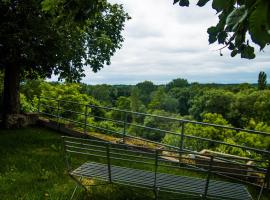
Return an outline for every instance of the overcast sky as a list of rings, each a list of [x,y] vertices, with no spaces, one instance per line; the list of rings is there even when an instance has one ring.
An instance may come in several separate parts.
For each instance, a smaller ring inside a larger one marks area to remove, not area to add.
[[[105,66],[102,70],[97,73],[93,73],[90,69],[86,69],[86,76],[82,81],[89,84],[135,84],[145,80],[149,80],[157,84],[166,83],[176,78],[184,78],[191,82],[209,83],[213,82],[220,83],[238,83],[243,82],[256,83],[259,71],[265,71],[270,78],[270,47],[266,48],[264,52],[257,51],[257,57],[253,60],[241,59],[239,56],[232,58],[226,50],[222,52],[224,55],[220,57],[217,45],[209,45],[208,40],[207,27],[217,24],[217,16],[214,11],[210,6],[203,8],[195,7],[195,0],[191,0],[192,4],[190,8],[183,8],[176,5],[172,5],[173,0],[109,0],[113,2],[121,3],[132,18],[126,24],[123,34],[125,38],[122,49],[118,50],[113,58],[110,66]]]

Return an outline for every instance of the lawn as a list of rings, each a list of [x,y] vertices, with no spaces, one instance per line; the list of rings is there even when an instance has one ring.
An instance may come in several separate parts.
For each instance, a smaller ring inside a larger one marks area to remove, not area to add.
[[[0,200],[14,200],[19,199],[26,200],[53,199],[58,200],[65,199],[69,199],[75,186],[75,182],[68,176],[65,166],[64,158],[62,150],[62,144],[61,135],[60,133],[43,128],[32,127],[15,130],[0,130],[0,186]],[[82,200],[90,199],[97,200],[124,200],[147,199],[153,199],[153,194],[150,190],[136,189],[132,189],[128,187],[112,185],[107,185],[109,186],[94,187],[86,193],[82,190],[79,190],[77,194],[77,199]],[[160,195],[160,199],[190,199],[192,198],[175,195],[162,193]],[[262,199],[268,199],[267,197]]]

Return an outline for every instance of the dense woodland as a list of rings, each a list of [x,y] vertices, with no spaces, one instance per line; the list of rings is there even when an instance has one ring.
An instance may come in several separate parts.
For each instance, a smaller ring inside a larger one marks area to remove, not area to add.
[[[156,85],[150,81],[141,82],[135,85],[93,85],[70,83],[47,82],[42,80],[25,81],[21,83],[20,93],[21,107],[21,112],[29,112],[37,110],[38,96],[44,96],[86,104],[98,105],[118,108],[119,109],[164,116],[198,121],[267,132],[270,132],[270,90],[266,83],[266,74],[262,73],[257,84],[208,84],[190,83],[184,79],[178,78],[164,85]],[[237,132],[230,130],[222,130],[212,127],[193,125],[195,124],[188,124],[185,129],[187,134],[203,137],[235,144],[245,145],[262,149],[270,149],[270,138],[242,132]],[[128,122],[180,133],[180,127],[179,123],[169,122],[167,120],[150,117],[141,117],[130,114],[127,117]],[[161,133],[156,131],[142,130],[137,127],[130,126],[128,132],[133,135],[157,141],[176,146],[179,144],[179,138],[169,134]],[[245,156],[250,153],[239,149],[214,144],[192,141],[185,141],[185,145],[197,150],[201,150],[207,148],[224,152]],[[87,123],[96,123],[98,126],[111,129],[116,131],[121,129],[118,125],[110,121],[100,120],[89,118]],[[112,119],[123,120],[123,113],[116,111],[110,111],[98,110],[95,115]],[[80,112],[84,113],[84,107],[79,105],[72,105],[68,103],[62,106]],[[83,120],[83,117],[69,113],[62,112],[62,116],[70,117],[77,120]],[[56,102],[49,100],[44,100],[48,104],[56,106]]]

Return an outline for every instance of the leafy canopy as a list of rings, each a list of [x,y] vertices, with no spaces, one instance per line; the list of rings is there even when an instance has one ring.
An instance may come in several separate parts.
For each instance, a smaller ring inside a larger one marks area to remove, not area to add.
[[[91,67],[94,72],[98,71],[106,64],[110,64],[110,59],[117,49],[119,49],[123,40],[121,33],[124,27],[124,23],[129,17],[123,10],[122,5],[111,4],[104,0],[32,0],[24,1],[0,0],[0,11],[1,15],[0,22],[1,27],[0,32],[0,69],[5,68],[11,65],[19,65],[22,78],[50,77],[53,73],[60,76],[60,79],[64,78],[69,81],[78,81],[84,75],[84,71],[83,67],[87,65]]]
[[[209,27],[207,31],[209,35],[209,43],[211,44],[216,42],[220,44],[224,45],[224,47],[220,49],[227,48],[231,51],[231,56],[233,57],[240,53],[242,58],[253,59],[255,58],[254,47],[250,43],[248,35],[249,33],[251,40],[258,45],[262,51],[270,42],[270,0],[211,0],[212,4],[212,8],[216,10],[219,18],[219,21],[216,26]],[[189,6],[189,0],[174,0],[174,4],[179,3],[180,6]],[[205,6],[210,0],[198,0],[197,5],[201,7]]]

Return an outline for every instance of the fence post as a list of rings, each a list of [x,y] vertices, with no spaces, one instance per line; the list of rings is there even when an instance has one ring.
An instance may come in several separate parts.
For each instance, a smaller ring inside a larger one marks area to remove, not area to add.
[[[86,103],[85,107],[84,120],[84,134],[88,133],[87,132],[86,127],[87,129],[87,125],[88,111],[88,106]]]
[[[211,155],[210,159],[208,172],[206,182],[205,189],[203,197],[203,199],[206,199],[207,198],[207,194],[209,186],[209,185],[211,174],[213,162],[214,157],[212,156]]]
[[[184,147],[184,128],[185,124],[182,120],[181,126],[181,130],[180,141],[180,150],[183,151]]]
[[[40,102],[41,99],[39,95],[38,100],[38,115],[40,112],[40,108],[41,100]]]
[[[126,128],[127,122],[127,113],[128,112],[124,111],[125,112],[124,117],[124,125],[123,136],[122,141],[123,139],[123,143],[125,143],[126,130],[127,126]]]
[[[106,147],[107,151],[107,157],[108,171],[109,182],[111,183],[112,181],[111,173],[111,169],[110,154],[110,145],[108,142]]]

